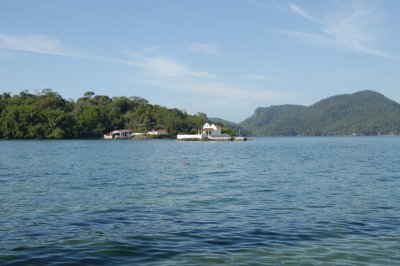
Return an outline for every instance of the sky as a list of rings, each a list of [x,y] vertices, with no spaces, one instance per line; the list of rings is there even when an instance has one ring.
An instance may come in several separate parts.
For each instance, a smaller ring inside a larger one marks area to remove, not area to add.
[[[49,87],[68,99],[79,99],[86,91],[93,91],[96,95],[121,96],[137,96],[147,99],[150,103],[183,110],[191,114],[203,112],[210,117],[216,117],[235,122],[239,122],[252,115],[257,107],[285,104],[310,105],[324,98],[339,94],[352,93],[367,89],[376,91],[400,103],[400,1],[394,0],[275,1],[251,0],[107,0],[0,0],[0,92],[10,92],[16,95],[23,90],[35,92]]]

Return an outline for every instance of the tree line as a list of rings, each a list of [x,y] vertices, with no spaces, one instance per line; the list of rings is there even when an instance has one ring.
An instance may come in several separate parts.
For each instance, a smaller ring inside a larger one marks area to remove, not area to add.
[[[193,115],[188,114],[184,111],[174,108],[167,108],[162,106],[150,104],[147,100],[140,97],[110,97],[103,95],[96,95],[92,91],[86,92],[84,96],[75,101],[70,99],[65,99],[58,93],[50,89],[45,89],[35,94],[25,90],[15,95],[5,92],[0,95],[0,138],[11,139],[79,139],[100,138],[106,133],[114,130],[126,128],[136,132],[144,133],[153,129],[164,129],[172,137],[182,132],[187,133],[197,133],[204,123],[208,121],[206,114],[200,113]]]

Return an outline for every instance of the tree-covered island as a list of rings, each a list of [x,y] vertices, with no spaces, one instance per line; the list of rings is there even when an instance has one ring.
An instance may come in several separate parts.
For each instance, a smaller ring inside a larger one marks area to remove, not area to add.
[[[45,89],[34,94],[24,90],[18,94],[2,93],[0,97],[0,138],[7,139],[80,139],[101,138],[103,134],[113,130],[126,128],[136,132],[145,132],[155,129],[163,129],[167,132],[169,137],[175,137],[179,132],[196,133],[208,119],[206,114],[202,113],[191,115],[181,110],[151,104],[145,99],[138,97],[110,97],[103,95],[96,95],[92,92],[86,92],[84,96],[75,101],[65,99],[58,93],[50,89]]]

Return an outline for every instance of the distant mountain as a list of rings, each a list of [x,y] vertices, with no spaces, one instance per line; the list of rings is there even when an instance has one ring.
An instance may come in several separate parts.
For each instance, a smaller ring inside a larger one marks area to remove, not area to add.
[[[250,131],[255,135],[264,136],[287,136],[306,135],[310,136],[333,135],[400,135],[400,104],[387,98],[381,94],[371,90],[367,90],[351,94],[339,95],[327,98],[307,107],[299,105],[283,105],[257,108],[252,116],[239,124],[239,126]]]
[[[242,128],[239,124],[229,121],[219,118],[207,118],[213,123],[219,123],[228,128],[232,131],[228,133],[235,133],[235,135],[247,136],[251,135],[251,132]]]

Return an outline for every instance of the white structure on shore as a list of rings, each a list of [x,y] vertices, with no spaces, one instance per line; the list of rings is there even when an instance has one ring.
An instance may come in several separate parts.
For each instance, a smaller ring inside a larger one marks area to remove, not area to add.
[[[202,128],[202,132],[197,134],[181,134],[177,135],[177,140],[213,140],[217,141],[219,140],[224,141],[228,141],[232,140],[232,137],[227,134],[222,134],[221,131],[221,127],[217,126],[214,124],[205,123]]]
[[[160,136],[167,135],[167,133],[164,129],[160,129],[156,130],[153,129],[152,131],[149,131],[145,134],[150,135],[158,135]]]
[[[207,136],[208,139],[213,140],[213,139],[218,140],[230,140],[231,137],[227,134],[222,134],[221,131],[221,127],[214,124],[205,123],[203,127],[202,134]]]
[[[104,134],[104,139],[128,139],[132,138],[132,134],[131,130],[124,129],[122,130],[116,130],[106,134]]]
[[[199,133],[197,134],[178,134],[177,136],[177,140],[207,140],[207,137],[204,135]]]

